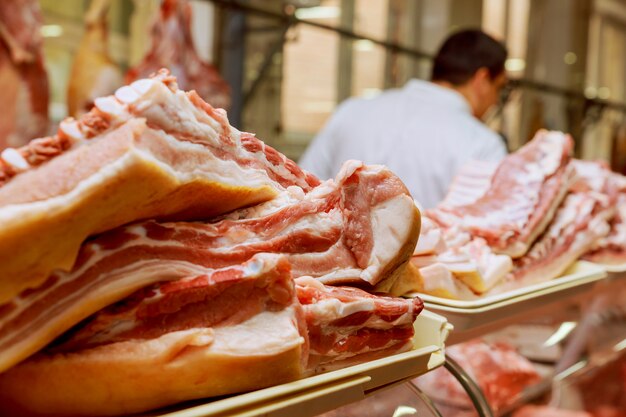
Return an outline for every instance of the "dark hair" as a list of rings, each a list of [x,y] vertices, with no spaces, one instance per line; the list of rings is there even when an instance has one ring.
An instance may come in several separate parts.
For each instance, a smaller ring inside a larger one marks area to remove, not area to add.
[[[504,66],[507,55],[507,50],[502,44],[480,30],[471,29],[457,32],[448,37],[440,48],[434,60],[431,81],[447,81],[454,85],[461,85],[468,81],[482,67],[487,68],[491,79],[495,78],[504,71]]]

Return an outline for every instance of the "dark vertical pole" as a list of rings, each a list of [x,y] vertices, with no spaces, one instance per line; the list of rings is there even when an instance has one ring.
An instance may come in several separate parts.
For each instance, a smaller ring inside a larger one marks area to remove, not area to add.
[[[221,46],[222,64],[221,69],[222,75],[231,87],[232,101],[231,108],[229,112],[229,120],[232,125],[241,129],[243,106],[243,90],[245,55],[245,16],[244,12],[237,10],[224,10],[224,21]]]
[[[340,103],[352,95],[353,50],[353,39],[343,36],[340,37],[338,52],[337,83],[337,93],[336,102]],[[355,0],[341,0],[341,9],[340,28],[352,31],[353,27],[355,5]]]

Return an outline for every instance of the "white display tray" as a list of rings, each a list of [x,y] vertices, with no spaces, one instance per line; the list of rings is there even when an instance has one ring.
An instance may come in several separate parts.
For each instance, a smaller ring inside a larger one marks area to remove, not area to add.
[[[514,290],[469,301],[455,300],[418,294],[424,301],[427,309],[434,312],[445,316],[456,329],[451,342],[456,343],[488,333],[523,318],[528,318],[534,310],[539,310],[549,306],[553,307],[555,302],[566,302],[585,293],[598,281],[606,277],[607,273],[603,267],[589,262],[579,261],[569,268],[563,276],[552,280],[528,286]]]
[[[624,264],[609,264],[595,263],[595,265],[597,265],[603,268],[608,272],[613,274],[626,272],[626,263]]]
[[[199,406],[197,401],[192,405],[181,405],[156,412],[143,414],[147,416],[175,417],[234,416],[243,417],[262,416],[283,417],[292,416],[313,416],[359,400],[376,390],[425,373],[440,366],[445,362],[444,351],[444,344],[452,327],[445,318],[428,311],[423,311],[415,321],[414,349],[410,351],[342,369],[284,384],[222,399],[209,400]]]

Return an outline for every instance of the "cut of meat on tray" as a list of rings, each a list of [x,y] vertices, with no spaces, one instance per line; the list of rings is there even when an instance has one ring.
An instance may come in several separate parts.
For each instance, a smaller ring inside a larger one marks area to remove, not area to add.
[[[554,218],[546,231],[534,244],[525,256],[515,260],[514,267],[508,282],[499,289],[505,290],[529,284],[550,280],[560,275],[582,255],[586,252],[602,238],[608,235],[610,228],[608,222],[614,215],[618,190],[611,178],[611,172],[605,164],[595,162],[575,160],[571,162],[576,171],[576,180],[572,185],[571,190],[559,208]]]
[[[412,265],[418,268],[420,277],[420,283],[415,291],[441,297],[457,299],[468,299],[475,298],[473,294],[482,294],[496,286],[505,278],[512,268],[512,262],[510,256],[495,254],[484,239],[472,237],[469,233],[461,230],[457,227],[443,228],[427,217],[423,215],[420,237],[411,261]]]
[[[302,277],[295,280],[298,297],[304,309],[310,344],[310,353],[307,367],[309,373],[317,373],[340,368],[351,365],[410,350],[413,345],[413,322],[423,308],[423,303],[419,298],[407,299],[384,296],[376,296],[359,289],[351,287],[337,287],[327,286],[310,277]]]
[[[0,375],[0,414],[5,415],[127,415],[187,400],[253,390],[297,379],[304,375],[308,352],[306,326],[302,308],[297,298],[286,257],[262,254],[239,266],[229,267],[171,282],[148,286],[120,302],[109,306],[65,335],[54,344],[23,363]]]
[[[438,208],[450,208],[468,205],[474,203],[485,194],[490,187],[492,178],[494,173],[498,167],[498,163],[486,161],[473,160],[462,166],[455,176],[452,183],[449,188],[444,200],[438,206]]]
[[[68,119],[62,123],[56,136],[36,140],[22,148],[5,150],[0,156],[0,262],[0,303],[8,301],[25,289],[41,285],[54,269],[70,270],[75,261],[80,245],[87,236],[105,231],[129,222],[144,218],[205,219],[242,207],[269,200],[290,186],[300,187],[305,193],[320,183],[318,179],[302,170],[294,163],[250,134],[240,132],[229,125],[225,112],[213,108],[192,91],[187,93],[178,89],[175,79],[165,71],[150,79],[140,80],[121,88],[112,96],[95,99],[95,108],[76,121]]]
[[[599,263],[611,265],[621,265],[626,264],[626,177],[612,172],[611,179],[618,189],[619,192],[617,198],[615,215],[610,222],[610,230],[609,234],[598,241],[591,251],[584,256],[584,259]]]
[[[177,79],[181,88],[185,90],[194,90],[206,101],[214,107],[228,109],[230,104],[230,89],[228,85],[221,77],[215,67],[201,60],[196,51],[193,42],[191,28],[192,10],[188,0],[163,0],[158,18],[152,29],[152,45],[148,53],[140,63],[128,71],[125,79],[129,83],[138,79],[147,77],[162,68],[168,68]]]
[[[496,252],[509,255],[514,258],[523,256],[537,237],[545,230],[566,193],[572,179],[573,169],[569,164],[573,146],[572,138],[559,132],[539,131],[533,140],[516,152],[506,157],[500,164],[494,173],[488,190],[473,203],[454,207],[442,207],[427,211],[428,215],[442,225],[449,227],[456,225],[469,232],[474,236],[483,238]]]
[[[2,112],[0,112],[0,152],[3,148],[22,146],[32,139],[46,134],[48,127],[48,105],[49,97],[48,80],[44,64],[43,41],[40,30],[43,19],[38,1],[33,0],[0,1],[0,100],[2,104]]]
[[[446,354],[455,360],[480,387],[495,414],[503,408],[514,403],[526,387],[539,382],[540,376],[531,363],[517,352],[512,346],[502,342],[489,343],[479,339],[452,346],[446,350]],[[463,408],[472,408],[472,402],[458,381],[445,368],[440,368],[413,381],[430,397],[437,403]]]
[[[56,271],[49,276],[45,284],[37,289],[26,291],[2,307],[0,318],[0,370],[4,370],[40,349],[65,330],[94,312],[142,287],[156,282],[174,280],[205,273],[209,269],[221,268],[243,263],[259,253],[284,253],[291,264],[294,276],[312,276],[325,283],[358,285],[371,289],[389,286],[397,280],[409,259],[419,232],[419,214],[402,182],[383,166],[366,166],[353,161],[346,164],[335,182],[330,180],[305,195],[300,188],[292,187],[279,198],[257,206],[237,211],[214,223],[148,221],[112,230],[84,244],[72,272]]]

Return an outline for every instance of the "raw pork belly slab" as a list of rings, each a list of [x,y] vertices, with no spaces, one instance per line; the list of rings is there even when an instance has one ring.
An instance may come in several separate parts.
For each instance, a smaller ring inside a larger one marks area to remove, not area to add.
[[[405,187],[397,177],[381,166],[366,166],[353,161],[347,163],[335,182],[329,181],[305,195],[299,187],[292,187],[279,198],[261,205],[236,211],[217,223],[165,222],[148,221],[116,229],[85,243],[71,272],[55,271],[37,290],[28,290],[0,308],[0,370],[4,370],[35,352],[83,318],[149,284],[203,274],[209,269],[221,268],[239,264],[248,260],[258,253],[277,253],[286,255],[291,265],[294,276],[312,276],[325,283],[358,284],[369,288],[391,285],[398,277],[413,250],[419,231],[419,214]]]
[[[226,268],[176,281],[146,287],[128,298],[103,310],[68,333],[53,345],[21,364],[0,375],[0,412],[4,415],[23,415],[27,413],[46,415],[127,415],[186,400],[253,390],[297,379],[303,376],[307,358],[307,337],[303,312],[297,298],[288,263],[284,257],[273,255],[259,255],[243,265]]]
[[[407,299],[373,295],[357,288],[325,286],[318,281],[309,277],[303,277],[296,280],[296,286],[298,298],[304,309],[310,344],[310,353],[307,367],[309,373],[317,373],[352,365],[392,354],[410,350],[413,345],[412,341],[414,333],[413,324],[417,315],[423,310],[423,303],[420,298]]]
[[[549,280],[558,276],[600,240],[610,232],[608,221],[614,216],[618,190],[611,178],[611,173],[608,167],[601,163],[588,161],[574,160],[572,164],[576,171],[576,180],[570,188],[570,192],[561,205],[545,233],[536,241],[526,255],[515,260],[509,283],[503,286],[502,290],[523,285]]]
[[[516,152],[506,157],[494,172],[489,188],[482,196],[472,203],[460,206],[445,206],[431,210],[427,214],[441,224],[447,227],[457,225],[477,237],[483,238],[496,252],[509,255],[514,258],[523,256],[533,242],[546,228],[567,191],[572,173],[569,163],[574,143],[569,136],[558,132],[539,131],[533,140]]]
[[[608,235],[599,240],[592,250],[585,255],[584,259],[591,261],[600,263],[617,265],[626,263],[626,177],[612,172],[611,179],[618,189],[619,193],[617,197],[615,216],[611,219],[610,224],[611,229]]]
[[[156,78],[140,80],[121,88],[112,96],[96,99],[94,109],[76,121],[69,119],[61,123],[58,133],[53,137],[35,140],[23,148],[5,150],[0,156],[0,242],[0,303],[7,301],[25,289],[39,286],[54,269],[70,270],[75,261],[80,245],[86,237],[136,220],[149,218],[204,219],[242,207],[269,200],[289,186],[296,186],[308,191],[320,183],[315,177],[304,172],[291,161],[250,134],[240,132],[229,125],[225,112],[213,108],[192,91],[187,93],[178,89],[175,78],[162,71]]]
[[[473,203],[484,195],[490,187],[492,178],[494,173],[498,167],[498,163],[484,161],[472,160],[466,164],[457,172],[443,201],[438,206],[438,208],[446,207],[449,208],[468,205]]]

